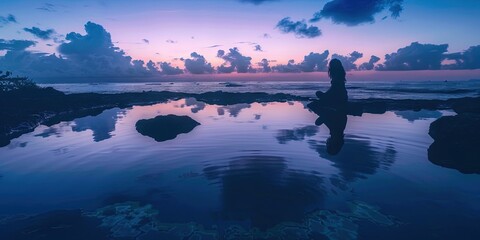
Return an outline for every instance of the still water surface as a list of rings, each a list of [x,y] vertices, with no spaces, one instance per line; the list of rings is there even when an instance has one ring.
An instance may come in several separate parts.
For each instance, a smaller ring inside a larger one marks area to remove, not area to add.
[[[0,228],[0,239],[474,239],[480,235],[480,175],[468,175],[432,164],[427,158],[427,149],[433,140],[428,136],[428,127],[434,119],[453,113],[442,111],[404,111],[349,116],[345,132],[345,144],[337,156],[327,154],[325,144],[330,132],[325,125],[315,126],[316,115],[306,109],[303,102],[238,104],[228,106],[208,105],[191,98],[148,106],[136,106],[126,109],[109,109],[96,116],[89,116],[51,126],[40,126],[33,132],[12,140],[11,144],[0,149]],[[173,140],[158,142],[137,132],[134,124],[139,120],[167,114],[186,115],[201,123],[189,133],[179,135]]]

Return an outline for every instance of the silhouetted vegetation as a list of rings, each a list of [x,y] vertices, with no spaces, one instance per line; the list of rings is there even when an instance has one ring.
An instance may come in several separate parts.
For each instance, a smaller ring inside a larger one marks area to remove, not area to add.
[[[0,91],[3,92],[16,90],[27,89],[31,89],[38,88],[38,86],[31,80],[26,77],[18,77],[20,76],[12,77],[12,72],[6,71],[4,74],[3,71],[0,71]]]

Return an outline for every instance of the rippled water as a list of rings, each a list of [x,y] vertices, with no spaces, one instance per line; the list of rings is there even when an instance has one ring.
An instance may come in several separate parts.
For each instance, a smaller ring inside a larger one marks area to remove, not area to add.
[[[325,143],[330,131],[325,125],[315,126],[316,115],[308,111],[302,102],[241,104],[226,106],[208,105],[191,98],[166,103],[122,109],[109,109],[96,116],[88,116],[48,127],[40,126],[33,132],[12,140],[11,144],[0,149],[0,216],[0,239],[295,239],[475,239],[479,236],[480,204],[480,175],[468,175],[432,164],[427,157],[427,149],[433,140],[428,136],[428,125],[438,117],[453,113],[441,111],[409,111],[389,112],[380,115],[366,114],[360,117],[349,116],[345,132],[345,144],[337,156],[327,155]],[[139,120],[167,114],[186,115],[201,123],[189,133],[178,135],[174,140],[159,142],[138,133],[134,124]]]

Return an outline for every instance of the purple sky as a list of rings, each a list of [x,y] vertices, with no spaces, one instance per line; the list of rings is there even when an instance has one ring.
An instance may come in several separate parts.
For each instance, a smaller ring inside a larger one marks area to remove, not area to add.
[[[281,0],[261,1],[257,0],[163,1],[56,1],[42,2],[30,0],[8,0],[0,2],[0,68],[35,77],[59,77],[74,76],[83,77],[128,76],[149,77],[183,73],[192,74],[226,72],[300,72],[325,71],[326,62],[333,57],[340,58],[348,70],[400,71],[415,70],[458,70],[457,75],[471,76],[473,72],[463,70],[480,68],[480,35],[477,28],[480,24],[480,2],[473,0],[460,1],[446,0],[416,1],[394,0],[365,0],[370,4],[360,4],[354,0],[296,1]]]

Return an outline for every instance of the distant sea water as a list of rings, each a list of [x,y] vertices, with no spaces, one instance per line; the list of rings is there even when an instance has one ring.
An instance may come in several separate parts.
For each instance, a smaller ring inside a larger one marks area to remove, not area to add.
[[[308,97],[314,97],[317,90],[325,91],[330,87],[330,82],[294,81],[244,81],[240,82],[167,82],[133,83],[91,83],[39,84],[42,86],[51,86],[58,90],[68,93],[86,93],[84,92],[105,93],[139,92],[146,91],[166,91],[192,93],[199,93],[215,91],[236,92],[250,92],[283,93]],[[468,81],[373,81],[368,82],[352,81],[347,81],[347,90],[351,99],[385,98],[386,99],[443,99],[480,96],[480,80],[470,80]]]

